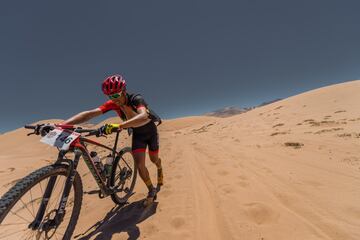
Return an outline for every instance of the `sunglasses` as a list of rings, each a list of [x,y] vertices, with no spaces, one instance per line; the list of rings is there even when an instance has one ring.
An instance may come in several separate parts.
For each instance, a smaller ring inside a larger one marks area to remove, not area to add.
[[[121,95],[121,93],[115,93],[117,94],[109,95],[108,94],[109,99],[112,99],[110,100],[115,99],[116,99],[120,97]]]

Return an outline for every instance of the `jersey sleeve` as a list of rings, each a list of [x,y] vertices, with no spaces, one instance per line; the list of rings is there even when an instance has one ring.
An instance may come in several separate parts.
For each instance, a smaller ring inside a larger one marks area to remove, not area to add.
[[[114,103],[110,100],[106,102],[105,103],[98,107],[102,112],[103,114],[111,110],[114,110]]]
[[[141,95],[138,95],[134,97],[131,104],[137,109],[141,107],[147,107],[147,105],[145,101]]]

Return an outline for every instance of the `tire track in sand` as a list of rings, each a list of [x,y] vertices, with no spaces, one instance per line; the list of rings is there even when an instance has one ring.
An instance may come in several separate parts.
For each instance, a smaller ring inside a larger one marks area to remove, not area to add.
[[[195,218],[195,228],[194,239],[233,239],[233,238],[228,230],[224,217],[218,208],[220,204],[217,199],[215,189],[209,180],[207,174],[201,166],[200,162],[202,159],[192,145],[188,144],[184,145],[183,151],[186,167],[190,174],[190,178],[191,190],[193,198]]]

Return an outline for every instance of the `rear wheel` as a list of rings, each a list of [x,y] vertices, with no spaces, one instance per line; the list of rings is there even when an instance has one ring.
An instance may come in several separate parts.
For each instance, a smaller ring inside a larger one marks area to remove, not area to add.
[[[117,204],[125,204],[130,196],[132,195],[134,187],[136,182],[137,172],[137,165],[133,157],[132,153],[131,148],[127,147],[120,151],[119,157],[114,160],[112,167],[112,172],[109,180],[110,186],[114,187],[116,192],[111,195],[112,200]]]
[[[68,165],[52,165],[41,168],[35,171],[19,181],[6,193],[0,198],[0,239],[70,239],[74,231],[80,212],[82,200],[82,183],[79,175],[76,171],[72,187],[70,191],[65,209],[65,215],[63,219],[59,224],[55,224],[55,218],[67,177]],[[44,192],[51,177],[56,177],[56,179],[52,193],[45,210],[44,216],[38,228],[34,230],[28,227],[34,220],[43,199]]]

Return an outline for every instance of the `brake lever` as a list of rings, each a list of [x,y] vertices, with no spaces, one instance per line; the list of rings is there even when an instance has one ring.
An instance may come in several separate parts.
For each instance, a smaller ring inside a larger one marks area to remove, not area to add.
[[[34,131],[33,133],[28,133],[27,136],[34,135],[35,135]]]

